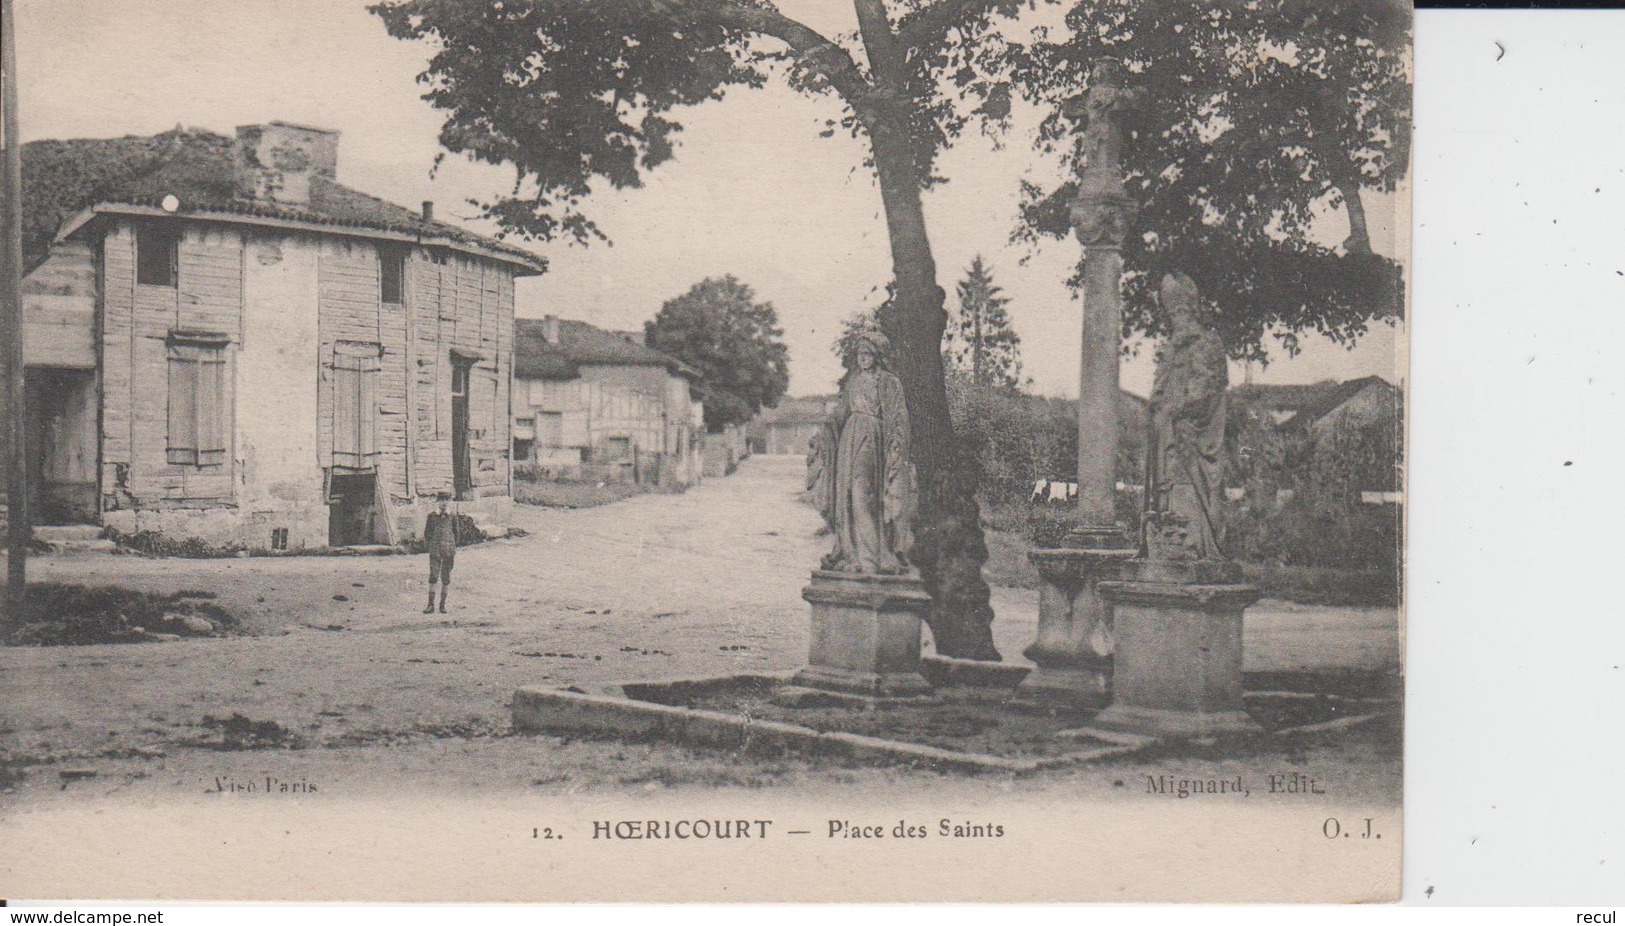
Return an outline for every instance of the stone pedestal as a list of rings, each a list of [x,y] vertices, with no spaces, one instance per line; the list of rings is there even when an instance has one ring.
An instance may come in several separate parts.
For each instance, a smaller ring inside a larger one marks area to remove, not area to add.
[[[922,615],[931,602],[917,576],[857,575],[818,570],[801,595],[812,607],[809,664],[794,676],[794,686],[875,701],[919,698],[930,694],[931,688],[920,673]]]
[[[1039,666],[1017,686],[1017,697],[1044,705],[1088,709],[1103,709],[1110,700],[1112,677],[1113,627],[1111,609],[1098,593],[1098,583],[1116,579],[1122,565],[1135,555],[1132,550],[1105,548],[1114,538],[1087,538],[1097,542],[1093,549],[1062,548],[1033,550],[1028,554],[1042,578],[1036,641],[1022,653]]]
[[[1112,702],[1089,726],[1110,731],[1164,737],[1181,737],[1262,731],[1242,709],[1242,631],[1244,609],[1259,598],[1258,588],[1241,583],[1239,566],[1220,562],[1173,562],[1134,560],[1122,567],[1122,580],[1101,582],[1096,587],[1101,598],[1113,609],[1116,642]]]

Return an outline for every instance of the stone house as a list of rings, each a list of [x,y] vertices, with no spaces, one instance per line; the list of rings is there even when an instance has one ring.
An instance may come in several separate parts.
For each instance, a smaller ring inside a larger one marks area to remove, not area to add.
[[[235,138],[180,129],[150,138],[40,142],[24,147],[31,251],[24,298],[32,508],[34,523],[97,523],[124,533],[151,531],[225,547],[278,551],[405,541],[416,534],[436,492],[451,492],[476,520],[499,525],[510,508],[509,410],[515,277],[543,273],[540,257],[435,220],[429,202],[419,212],[376,199],[336,182],[339,133],[281,122],[239,127]]]
[[[601,329],[582,321],[551,317],[516,320],[513,398],[513,459],[552,476],[621,479],[682,488],[700,482],[705,436],[702,405],[693,395],[699,372],[668,355],[645,346],[640,335]]]
[[[781,400],[775,408],[763,408],[748,424],[749,446],[753,453],[784,455],[806,455],[809,443],[832,412],[837,400],[835,395],[788,398]]]
[[[1329,452],[1335,443],[1361,442],[1363,459],[1349,462],[1356,469],[1351,475],[1364,503],[1399,503],[1402,480],[1402,419],[1403,395],[1400,389],[1377,375],[1346,381],[1329,380],[1311,384],[1248,384],[1232,387],[1230,409],[1233,458],[1255,453],[1270,457],[1266,471],[1258,474],[1275,487],[1278,503],[1287,502],[1310,477],[1316,454]]]

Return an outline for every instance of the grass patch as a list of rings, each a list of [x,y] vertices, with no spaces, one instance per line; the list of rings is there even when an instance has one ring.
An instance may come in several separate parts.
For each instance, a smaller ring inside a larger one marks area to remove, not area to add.
[[[573,509],[596,507],[653,491],[652,487],[625,482],[525,481],[517,479],[512,483],[515,502],[537,506]]]
[[[146,592],[115,586],[88,586],[53,583],[30,584],[27,603],[13,619],[16,626],[7,639],[13,645],[71,645],[154,642],[168,638],[154,634],[182,636],[222,636],[240,631],[240,621],[225,609],[209,601],[214,594],[192,590],[169,594]]]
[[[110,527],[103,530],[103,535],[121,549],[148,556],[199,559],[235,557],[247,549],[240,545],[213,545],[194,537],[182,538],[173,538],[156,531],[146,530],[126,533]]]
[[[1397,607],[1400,595],[1399,579],[1390,573],[1272,564],[1241,563],[1245,580],[1261,588],[1265,597],[1282,599],[1308,605]]]

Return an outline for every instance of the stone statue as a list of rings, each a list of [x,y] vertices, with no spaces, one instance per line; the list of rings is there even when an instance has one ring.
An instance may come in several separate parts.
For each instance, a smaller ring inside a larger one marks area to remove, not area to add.
[[[814,503],[835,535],[835,547],[821,562],[825,570],[857,574],[899,575],[911,572],[904,555],[912,544],[911,525],[915,510],[914,478],[909,458],[909,423],[900,380],[885,366],[889,345],[883,333],[869,331],[860,338],[833,413],[813,439],[808,457],[808,484]]]
[[[1158,298],[1172,329],[1158,353],[1150,411],[1150,434],[1147,446],[1147,491],[1143,546],[1148,560],[1222,560],[1224,447],[1228,378],[1226,351],[1219,336],[1201,317],[1200,296],[1194,280],[1180,272],[1164,275]]]
[[[1068,102],[1065,111],[1082,121],[1084,129],[1080,145],[1080,155],[1084,163],[1077,196],[1071,208],[1071,221],[1081,243],[1087,246],[1120,247],[1136,215],[1136,204],[1125,192],[1122,157],[1127,137],[1125,118],[1140,105],[1141,90],[1127,88],[1122,66],[1116,61],[1106,60],[1097,64],[1091,73],[1088,90],[1084,95]]]

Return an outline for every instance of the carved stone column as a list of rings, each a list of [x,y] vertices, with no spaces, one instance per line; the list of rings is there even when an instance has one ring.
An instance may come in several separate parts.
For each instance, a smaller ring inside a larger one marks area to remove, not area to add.
[[[1130,543],[1116,519],[1116,464],[1119,442],[1119,376],[1122,317],[1122,246],[1138,210],[1125,188],[1121,159],[1127,131],[1122,118],[1138,103],[1138,92],[1126,88],[1121,65],[1107,61],[1095,67],[1087,93],[1076,104],[1076,113],[1086,121],[1082,152],[1086,160],[1070,215],[1074,229],[1084,249],[1085,283],[1080,360],[1080,393],[1078,403],[1078,499],[1075,525],[1059,548],[1034,550],[1029,554],[1043,578],[1037,640],[1024,654],[1040,666],[1018,689],[1033,699],[1082,707],[1103,707],[1110,689],[1112,634],[1110,607],[1096,595],[1096,583],[1116,578],[1118,568],[1130,555]]]
[[[1049,706],[1102,709],[1110,702],[1114,639],[1109,607],[1097,591],[1102,577],[1114,577],[1122,563],[1134,555],[1132,550],[1053,549],[1032,551],[1029,555],[1041,575],[1040,618],[1036,641],[1022,653],[1039,666],[1016,689],[1022,698]]]

